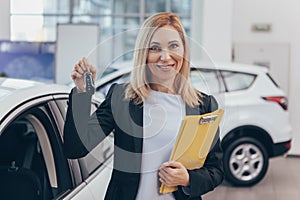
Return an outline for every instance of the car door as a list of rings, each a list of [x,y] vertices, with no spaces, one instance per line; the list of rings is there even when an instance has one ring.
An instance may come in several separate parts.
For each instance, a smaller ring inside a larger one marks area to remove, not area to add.
[[[257,75],[242,72],[225,70],[221,70],[220,72],[226,88],[226,111],[227,113],[226,118],[226,122],[224,128],[224,134],[228,133],[235,128],[245,124],[245,119],[249,116],[252,111],[255,111],[253,102],[257,102],[249,89],[255,80]]]
[[[79,159],[68,159],[68,161],[72,175],[74,187],[73,189],[64,193],[60,195],[58,199],[104,199],[105,192],[108,185],[111,173],[112,168],[113,144],[113,134],[109,136],[95,147],[91,152],[84,157]],[[67,100],[63,99],[58,99],[55,101],[56,105],[52,105],[51,108],[55,113],[61,113],[61,116],[58,115],[56,121],[60,122],[64,120],[66,115],[67,105]],[[99,103],[96,99],[93,99],[91,106],[91,113],[96,110]],[[62,138],[63,135],[63,123],[59,124],[60,134]]]
[[[113,154],[112,156],[113,148],[113,136],[108,136],[105,140],[98,145],[95,149],[86,156],[80,160],[80,164],[81,168],[85,168],[86,172],[86,178],[84,178],[84,181],[87,185],[88,190],[91,194],[93,198],[91,198],[96,200],[100,199],[104,199],[111,175],[113,167],[112,165],[113,161]],[[79,194],[75,199],[82,199]]]
[[[2,121],[0,142],[1,154],[1,165],[5,165],[17,169],[24,169],[33,175],[26,180],[36,180],[36,182],[30,185],[36,185],[39,187],[35,189],[40,196],[40,199],[51,199],[55,198],[72,187],[72,182],[67,162],[64,158],[62,148],[57,139],[58,133],[58,129],[56,125],[49,105],[53,100],[52,96],[45,96],[33,99],[16,106]],[[20,179],[15,179],[13,185],[20,183]]]
[[[101,142],[89,153],[84,157],[79,160],[79,163],[84,172],[84,178],[83,176],[84,181],[87,185],[88,190],[92,195],[94,200],[100,199],[104,199],[105,194],[108,186],[112,171],[113,167],[112,165],[113,161],[113,148],[114,142],[113,133],[108,136]],[[97,108],[97,104],[92,102],[91,109],[92,114]],[[76,199],[81,199],[80,196],[76,196]]]

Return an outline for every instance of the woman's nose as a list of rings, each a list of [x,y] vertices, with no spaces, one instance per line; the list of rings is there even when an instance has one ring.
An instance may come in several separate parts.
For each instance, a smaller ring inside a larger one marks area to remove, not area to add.
[[[162,50],[161,52],[160,59],[163,61],[168,61],[166,60],[170,59],[170,52],[167,50]]]

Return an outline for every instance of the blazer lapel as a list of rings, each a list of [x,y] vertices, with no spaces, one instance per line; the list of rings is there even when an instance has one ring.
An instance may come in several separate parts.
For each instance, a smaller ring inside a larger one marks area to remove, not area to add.
[[[200,110],[199,106],[193,107],[191,107],[186,104],[186,115],[199,115],[200,114]]]
[[[136,105],[132,102],[134,101],[130,101],[129,105],[129,109],[132,125],[133,136],[134,144],[134,151],[137,153],[142,153],[143,137],[143,103]]]

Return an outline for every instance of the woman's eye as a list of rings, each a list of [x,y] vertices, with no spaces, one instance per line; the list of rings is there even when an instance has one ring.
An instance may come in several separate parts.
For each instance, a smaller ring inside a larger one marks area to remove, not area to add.
[[[153,46],[151,46],[150,49],[152,51],[159,51],[161,48],[159,46],[155,45]]]
[[[172,49],[174,49],[178,47],[178,44],[171,44],[170,47]]]

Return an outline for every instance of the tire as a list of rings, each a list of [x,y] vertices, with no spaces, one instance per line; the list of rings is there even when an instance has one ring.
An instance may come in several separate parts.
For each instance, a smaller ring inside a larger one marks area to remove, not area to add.
[[[230,144],[224,150],[224,155],[223,159],[224,163],[225,176],[227,181],[236,186],[251,186],[257,183],[263,179],[267,171],[269,163],[269,160],[267,152],[264,146],[257,140],[253,138],[249,137],[241,137],[234,141]]]

